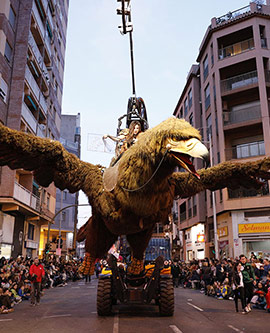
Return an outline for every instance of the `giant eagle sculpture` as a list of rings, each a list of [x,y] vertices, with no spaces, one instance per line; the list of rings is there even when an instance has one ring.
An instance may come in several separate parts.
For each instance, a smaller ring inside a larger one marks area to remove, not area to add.
[[[79,240],[86,238],[86,255],[80,271],[85,274],[93,274],[95,258],[102,258],[121,234],[126,236],[132,250],[133,258],[128,271],[133,274],[138,274],[143,268],[143,256],[156,223],[161,222],[166,223],[172,207],[174,198],[178,197],[185,198],[192,196],[199,192],[207,189],[212,191],[226,187],[231,188],[236,188],[240,186],[258,188],[262,185],[261,180],[270,180],[270,157],[246,163],[225,162],[207,169],[195,170],[190,158],[198,158],[209,159],[208,150],[201,142],[201,138],[199,132],[183,119],[170,118],[153,128],[141,134],[137,142],[125,152],[119,161],[111,168],[105,168],[100,165],[95,165],[82,161],[74,155],[65,150],[59,142],[46,138],[42,138],[0,126],[0,166],[8,165],[12,170],[20,168],[33,171],[35,179],[41,186],[46,187],[53,182],[61,190],[66,189],[73,193],[82,190],[87,196],[92,209],[92,216],[81,229],[78,236]],[[184,168],[188,172],[174,172],[177,166]]]

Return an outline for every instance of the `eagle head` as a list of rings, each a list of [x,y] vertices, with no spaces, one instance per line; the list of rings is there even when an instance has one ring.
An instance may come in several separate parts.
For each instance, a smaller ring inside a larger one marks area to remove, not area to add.
[[[156,145],[158,146],[159,153],[163,154],[167,151],[169,159],[173,161],[172,163],[180,166],[199,179],[200,177],[196,171],[191,159],[194,158],[200,158],[205,160],[207,167],[209,164],[209,152],[205,145],[201,141],[201,136],[198,130],[191,126],[187,121],[173,117],[171,117],[155,127],[149,130],[145,133],[149,139],[149,143],[154,140]]]

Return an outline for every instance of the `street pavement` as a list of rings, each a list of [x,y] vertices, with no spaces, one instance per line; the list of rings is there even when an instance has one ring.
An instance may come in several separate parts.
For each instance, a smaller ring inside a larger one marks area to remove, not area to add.
[[[66,286],[45,290],[45,294],[41,299],[41,305],[31,308],[29,301],[24,301],[20,304],[15,306],[15,311],[9,315],[0,315],[0,333],[46,333],[50,332],[65,333],[95,332],[106,333],[148,333],[152,332],[165,333],[212,333],[224,332],[255,333],[270,333],[270,313],[260,310],[254,310],[250,313],[245,315],[234,312],[234,301],[220,300],[206,296],[197,290],[175,288],[175,313],[173,317],[160,317],[156,306],[131,306],[117,305],[113,307],[113,315],[109,317],[98,317],[96,310],[97,279],[93,278],[89,284],[82,281],[71,282]]]

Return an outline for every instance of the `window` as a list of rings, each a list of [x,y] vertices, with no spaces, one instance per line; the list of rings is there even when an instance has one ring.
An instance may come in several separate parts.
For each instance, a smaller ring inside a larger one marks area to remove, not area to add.
[[[212,121],[211,117],[212,118],[210,114],[207,119],[207,140],[210,141],[210,135],[212,138]]]
[[[43,8],[41,4],[41,1],[40,0],[36,0],[36,4],[38,9],[38,11],[42,20],[43,22],[45,17],[45,16]]]
[[[205,99],[205,110],[207,110],[210,106],[210,88],[209,84],[208,84],[204,91]]]
[[[197,200],[196,196],[193,196],[193,216],[196,216],[197,214]]]
[[[194,125],[193,122],[193,114],[191,114],[189,118],[189,123],[193,126]]]
[[[190,89],[188,93],[188,98],[189,110],[192,106],[192,89]]]
[[[48,21],[46,23],[46,36],[49,37],[50,41],[51,40],[53,36],[51,28]]]
[[[186,117],[188,112],[188,102],[187,97],[184,102],[184,117]]]
[[[10,5],[9,17],[9,21],[13,29],[14,31],[15,29],[16,16],[14,11],[12,7]]]
[[[213,45],[212,43],[210,47],[211,55],[211,64],[213,67],[214,63],[214,59],[213,50]]]
[[[220,202],[224,201],[223,200],[223,193],[221,188],[219,191],[220,198]]]
[[[180,111],[179,118],[183,118],[183,107],[181,107]]]
[[[209,72],[208,61],[208,56],[207,54],[203,62],[203,73],[204,81],[207,77]]]
[[[33,98],[33,97],[29,95],[25,95],[24,101],[27,106],[32,113],[35,114],[37,110],[38,106],[37,108],[37,104],[36,102]]]
[[[188,218],[192,218],[192,205],[191,198],[189,198],[188,201]]]
[[[4,79],[1,76],[0,83],[0,96],[2,100],[6,103],[7,99],[8,90],[8,86]]]
[[[214,99],[216,102],[216,90],[215,79],[215,75],[213,75],[213,91]]]
[[[34,238],[34,232],[35,226],[32,224],[28,224],[28,238],[29,240],[33,240]]]
[[[185,219],[186,221],[186,202],[184,202],[184,203],[180,205],[180,222],[184,221]]]
[[[5,51],[4,55],[6,59],[9,63],[11,62],[12,54],[12,49],[9,43],[8,44],[8,40],[7,42],[6,40]]]
[[[50,207],[50,195],[51,194],[47,193],[47,197],[45,198],[47,198],[46,203],[46,207],[49,211]]]
[[[217,163],[220,163],[221,159],[220,161],[220,152],[217,152]]]

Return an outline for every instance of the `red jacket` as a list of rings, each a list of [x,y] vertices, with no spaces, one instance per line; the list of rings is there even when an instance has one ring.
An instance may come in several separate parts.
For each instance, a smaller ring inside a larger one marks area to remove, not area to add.
[[[29,273],[32,279],[32,276],[34,273],[37,277],[33,280],[31,281],[34,282],[41,282],[42,280],[42,276],[46,275],[45,274],[45,272],[42,264],[37,265],[33,264],[32,264],[30,268]]]

